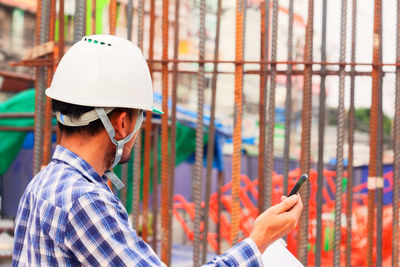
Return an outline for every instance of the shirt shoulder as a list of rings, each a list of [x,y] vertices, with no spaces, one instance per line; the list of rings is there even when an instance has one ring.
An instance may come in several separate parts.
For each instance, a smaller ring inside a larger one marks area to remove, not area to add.
[[[106,184],[96,183],[91,181],[80,172],[73,167],[62,162],[53,161],[34,177],[28,186],[26,192],[32,194],[37,198],[52,204],[65,210],[69,210],[73,204],[75,202],[82,196],[90,192],[96,192],[102,195],[105,194],[112,194],[112,192],[106,188]]]

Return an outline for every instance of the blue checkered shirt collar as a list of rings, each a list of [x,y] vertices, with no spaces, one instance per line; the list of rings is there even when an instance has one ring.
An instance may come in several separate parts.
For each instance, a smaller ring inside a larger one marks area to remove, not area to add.
[[[78,155],[70,150],[60,145],[57,145],[54,153],[52,159],[54,161],[58,161],[63,162],[68,165],[74,168],[85,177],[85,178],[94,183],[106,183],[108,179],[105,175],[100,176],[91,165]]]

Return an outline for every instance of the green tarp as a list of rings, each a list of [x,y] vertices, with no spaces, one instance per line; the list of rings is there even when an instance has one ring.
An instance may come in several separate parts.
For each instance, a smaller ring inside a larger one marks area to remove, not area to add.
[[[26,132],[6,132],[0,131],[0,177],[5,173],[14,160],[18,153],[26,136]],[[0,104],[0,113],[23,112],[34,112],[35,102],[35,93],[34,89],[31,89],[20,93],[16,95],[10,99]],[[33,117],[32,119],[27,118],[25,119],[0,119],[0,126],[32,126],[34,123]]]

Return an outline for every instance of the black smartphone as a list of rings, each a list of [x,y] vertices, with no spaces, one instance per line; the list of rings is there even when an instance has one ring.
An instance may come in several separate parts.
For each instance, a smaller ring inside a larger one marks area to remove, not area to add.
[[[300,188],[304,182],[308,179],[308,176],[305,174],[303,174],[297,182],[291,191],[288,196],[289,197],[297,193]]]

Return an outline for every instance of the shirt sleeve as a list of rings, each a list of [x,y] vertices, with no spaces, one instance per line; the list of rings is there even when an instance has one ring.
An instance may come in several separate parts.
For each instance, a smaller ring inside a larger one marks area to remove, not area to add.
[[[242,241],[236,245],[220,256],[216,256],[213,260],[204,265],[204,267],[215,266],[258,266],[264,266],[261,258],[261,254],[258,248],[253,241],[249,238]]]
[[[86,266],[166,266],[159,259],[150,246],[143,241],[136,233],[129,223],[127,213],[120,203],[115,197],[105,196],[101,196],[95,192],[90,192],[83,195],[73,204],[69,213],[66,228],[66,246],[79,262]],[[257,247],[251,239],[247,238],[230,249],[225,253],[215,258],[203,266],[262,266],[261,255]]]
[[[158,258],[150,246],[137,236],[135,231],[130,225],[126,211],[115,197],[100,195],[96,192],[90,192],[83,195],[75,201],[69,213],[66,232],[66,246],[79,262],[86,266],[165,266]]]

